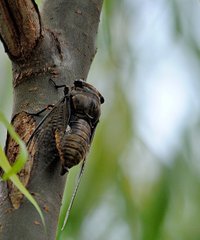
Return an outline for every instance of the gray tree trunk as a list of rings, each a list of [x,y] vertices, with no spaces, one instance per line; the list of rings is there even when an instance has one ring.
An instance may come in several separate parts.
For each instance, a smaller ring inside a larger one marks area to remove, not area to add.
[[[88,72],[96,51],[95,42],[103,0],[47,0],[44,4],[42,13],[40,14],[36,4],[33,0],[0,0],[0,36],[6,51],[12,63],[13,73],[13,82],[14,102],[12,118],[12,123],[18,133],[26,143],[40,120],[41,120],[45,113],[37,117],[30,114],[37,112],[50,104],[54,104],[63,97],[63,90],[57,90],[49,80],[51,79],[57,84],[63,84],[72,85],[75,79],[86,79]],[[66,177],[60,175],[61,166],[58,156],[47,149],[46,156],[37,153],[38,159],[32,157],[35,152],[39,152],[43,148],[36,145],[32,147],[31,155],[24,169],[20,174],[20,178],[39,203],[44,215],[47,229],[45,233],[40,217],[33,206],[24,198],[20,194],[11,183],[0,182],[0,239],[3,240],[54,240],[55,238],[62,197],[66,180]],[[6,147],[6,152],[10,162],[14,162],[18,150],[18,146],[13,140],[8,137]],[[40,165],[42,169],[44,160],[49,162],[45,168],[40,170]],[[35,168],[38,171],[31,171]]]

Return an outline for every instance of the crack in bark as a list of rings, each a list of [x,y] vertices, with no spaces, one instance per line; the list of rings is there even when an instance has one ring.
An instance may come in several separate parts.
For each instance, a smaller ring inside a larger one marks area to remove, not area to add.
[[[23,57],[27,57],[34,48],[36,46],[37,42],[41,35],[41,24],[40,15],[37,6],[34,1],[26,0],[20,0],[16,1],[10,0],[5,1],[0,1],[0,9],[1,13],[0,18],[0,27],[1,37],[8,53],[11,59],[15,60],[19,59]]]

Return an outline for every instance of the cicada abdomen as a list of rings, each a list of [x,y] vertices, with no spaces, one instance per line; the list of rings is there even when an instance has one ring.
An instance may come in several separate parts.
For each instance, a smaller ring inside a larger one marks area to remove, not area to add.
[[[68,126],[65,133],[60,142],[58,149],[62,164],[62,175],[70,168],[84,160],[89,149],[95,129],[99,120],[100,114],[100,106],[103,102],[103,98],[99,92],[95,88],[89,84],[80,80],[75,81],[70,94],[70,102],[71,114]]]
[[[60,156],[63,168],[61,174],[63,174],[70,168],[80,163],[80,161],[84,159],[89,149],[89,147],[91,136],[91,129],[89,125],[86,121],[82,119],[77,120],[70,123],[70,126],[67,131],[63,138],[61,143],[61,147]]]

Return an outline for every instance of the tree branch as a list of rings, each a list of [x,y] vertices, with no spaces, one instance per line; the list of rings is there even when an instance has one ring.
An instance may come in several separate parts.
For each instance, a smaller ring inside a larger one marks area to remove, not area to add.
[[[53,30],[57,37],[63,42],[65,46],[62,50],[63,50],[66,57],[70,54],[70,58],[68,69],[73,69],[74,78],[80,79],[78,78],[86,79],[89,69],[96,52],[96,37],[99,21],[103,0],[70,0],[66,1],[60,0],[56,1],[52,0],[46,0],[43,9],[42,18],[46,26],[52,30]]]
[[[30,114],[37,112],[48,105],[57,103],[63,96],[63,91],[56,89],[49,80],[53,79],[56,84],[61,84],[72,85],[75,79],[86,79],[93,58],[96,52],[95,42],[102,4],[103,0],[48,0],[45,2],[41,19],[42,25],[42,31],[38,11],[34,1],[26,0],[0,0],[0,34],[5,47],[12,61],[13,69],[14,102],[12,123],[18,133],[26,143],[45,113],[37,117]],[[0,182],[0,236],[1,240],[19,239],[23,240],[51,240],[55,239],[57,224],[66,177],[60,176],[61,165],[58,153],[55,147],[55,139],[52,135],[45,144],[45,148],[37,144],[30,153],[30,157],[23,170],[23,174],[19,174],[21,179],[25,184],[37,200],[43,211],[47,226],[47,235],[45,233],[39,217],[36,211],[28,201],[18,196],[15,188],[10,184]],[[10,162],[14,162],[18,148],[11,138],[7,138],[6,152]]]
[[[10,0],[0,0],[0,26],[1,38],[8,53],[10,57],[14,59],[18,59],[23,57],[27,57],[36,45],[37,41],[41,34],[40,17],[37,6],[34,1],[28,0],[18,0],[14,1]]]

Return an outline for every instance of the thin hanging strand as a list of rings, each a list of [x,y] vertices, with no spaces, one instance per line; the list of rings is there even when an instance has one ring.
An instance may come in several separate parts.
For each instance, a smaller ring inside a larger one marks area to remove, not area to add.
[[[75,198],[76,195],[81,181],[81,179],[83,175],[85,164],[86,160],[85,162],[85,158],[82,163],[81,168],[79,173],[77,182],[72,196],[68,209],[66,213],[66,214],[63,225],[61,229],[61,231],[63,231],[67,223],[71,209],[73,205]]]

